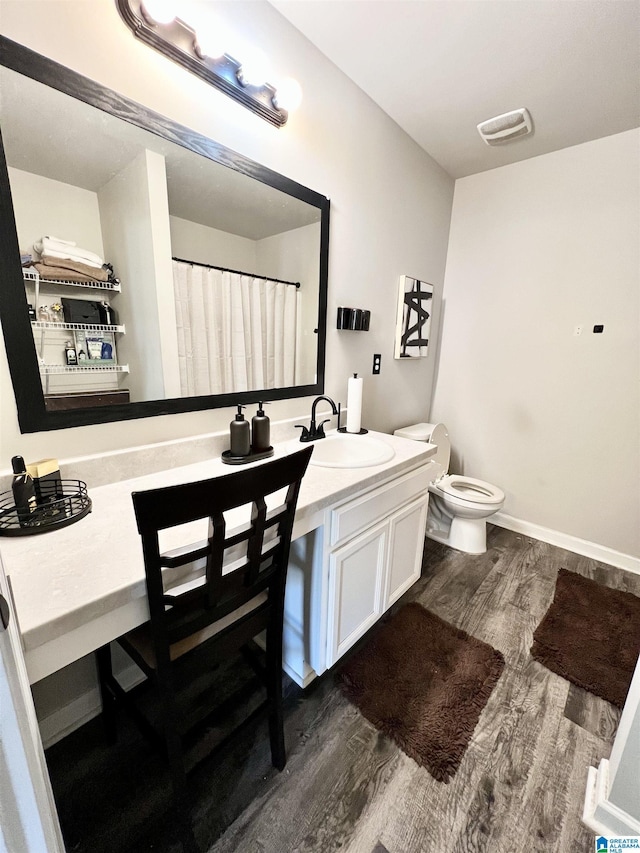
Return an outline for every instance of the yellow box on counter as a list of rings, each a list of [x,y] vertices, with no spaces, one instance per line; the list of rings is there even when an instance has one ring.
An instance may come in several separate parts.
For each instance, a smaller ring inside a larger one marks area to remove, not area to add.
[[[34,484],[37,503],[40,505],[57,499],[62,496],[61,480],[58,459],[45,459],[27,465],[27,472],[32,477]]]

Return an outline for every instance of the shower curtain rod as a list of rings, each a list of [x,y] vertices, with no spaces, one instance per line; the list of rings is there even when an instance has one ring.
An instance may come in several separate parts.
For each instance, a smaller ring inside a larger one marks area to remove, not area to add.
[[[273,278],[259,274],[241,271],[208,264],[206,264],[176,257],[172,257],[172,260],[179,262],[195,265],[211,269],[215,269],[220,271],[233,273],[251,277],[294,286],[299,289],[301,285],[300,282],[287,281]]]

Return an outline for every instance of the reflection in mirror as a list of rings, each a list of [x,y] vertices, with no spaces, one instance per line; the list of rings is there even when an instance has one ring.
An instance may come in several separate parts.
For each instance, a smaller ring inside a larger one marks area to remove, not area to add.
[[[83,423],[229,404],[241,399],[277,399],[322,391],[329,201],[162,118],[172,133],[160,134],[155,115],[64,69],[67,78],[88,83],[99,95],[102,109],[3,66],[0,70],[2,132],[21,263],[20,284],[25,292],[46,417],[65,417],[60,426],[73,423],[73,409],[83,410]],[[122,105],[136,108],[135,119],[122,120]],[[113,96],[116,115],[104,110],[108,95]],[[196,151],[184,146],[194,138]],[[11,367],[11,341],[6,342]]]

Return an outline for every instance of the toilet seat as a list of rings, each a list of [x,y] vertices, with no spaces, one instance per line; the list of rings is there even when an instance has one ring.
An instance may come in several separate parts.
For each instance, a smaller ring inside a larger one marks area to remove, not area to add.
[[[431,447],[430,463],[434,478],[427,486],[432,498],[429,502],[426,533],[427,537],[448,546],[469,554],[482,554],[486,552],[486,520],[502,509],[505,502],[505,493],[498,487],[480,479],[454,474],[448,474],[451,449],[448,432],[445,425],[440,423],[420,423],[396,430],[394,434],[402,438],[425,442]]]
[[[434,483],[441,492],[460,500],[483,505],[489,505],[504,502],[505,498],[504,492],[496,486],[479,479],[458,475],[445,475]]]

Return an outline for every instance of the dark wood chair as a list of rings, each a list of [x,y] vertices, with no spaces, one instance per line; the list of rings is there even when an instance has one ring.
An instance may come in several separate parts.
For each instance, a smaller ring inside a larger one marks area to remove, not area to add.
[[[175,796],[181,797],[186,793],[186,774],[193,764],[184,741],[192,730],[206,728],[211,709],[184,707],[179,699],[177,685],[186,681],[228,659],[231,652],[244,648],[261,632],[266,632],[266,666],[250,656],[266,685],[266,701],[249,716],[252,721],[261,711],[268,710],[272,764],[281,770],[286,762],[283,721],[282,664],[284,592],[291,537],[300,485],[313,448],[306,448],[287,457],[208,480],[134,493],[132,497],[143,549],[150,620],[117,640],[143,672],[155,693],[155,708],[160,711],[160,722],[153,725],[136,700],[140,688],[126,692],[112,673],[110,645],[97,650],[97,658],[105,726],[110,740],[116,738],[116,706],[121,704],[129,710],[145,735],[162,748],[168,759]],[[162,554],[159,542],[160,531],[208,518],[208,540]],[[244,522],[228,531],[224,513],[245,505]],[[266,498],[286,488],[286,494],[279,506],[267,508]],[[194,561],[204,562],[204,573],[192,571]]]

